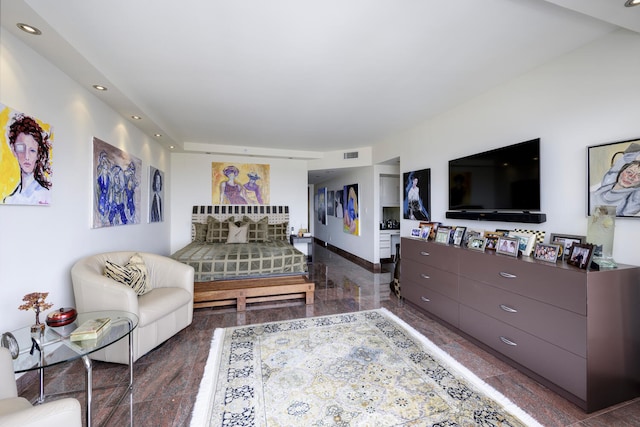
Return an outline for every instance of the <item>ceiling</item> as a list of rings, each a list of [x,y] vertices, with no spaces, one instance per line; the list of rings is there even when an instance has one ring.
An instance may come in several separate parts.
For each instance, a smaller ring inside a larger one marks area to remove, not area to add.
[[[1,0],[0,7],[1,25],[91,91],[94,84],[106,85],[108,91],[94,93],[128,119],[135,114],[142,118],[134,123],[146,133],[176,151],[235,154],[308,159],[321,158],[324,152],[371,145],[402,131],[620,27],[640,32],[640,7],[624,8],[624,0],[494,0],[472,1],[413,0],[239,0],[231,1],[209,0],[113,0],[98,2],[82,0]],[[18,30],[18,21],[38,27],[43,35],[34,36]]]

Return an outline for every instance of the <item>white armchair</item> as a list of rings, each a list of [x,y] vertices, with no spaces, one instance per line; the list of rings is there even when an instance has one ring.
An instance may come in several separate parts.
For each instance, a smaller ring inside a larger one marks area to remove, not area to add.
[[[0,347],[0,427],[19,427],[40,426],[46,424],[70,427],[82,427],[82,415],[80,403],[75,398],[64,398],[33,406],[25,399],[18,396],[11,356],[9,351],[5,348]]]
[[[134,361],[159,345],[192,323],[193,314],[194,268],[162,255],[140,252],[120,251],[93,255],[77,261],[71,269],[71,273],[77,312],[85,312],[107,310],[121,310],[136,314],[139,319],[138,327],[133,331],[133,347]],[[103,275],[105,265],[107,260],[120,265],[125,265],[136,252],[141,255],[147,268],[148,276],[152,291],[140,296],[131,288]],[[91,354],[92,359],[124,364],[128,364],[127,340],[122,340],[104,349]]]

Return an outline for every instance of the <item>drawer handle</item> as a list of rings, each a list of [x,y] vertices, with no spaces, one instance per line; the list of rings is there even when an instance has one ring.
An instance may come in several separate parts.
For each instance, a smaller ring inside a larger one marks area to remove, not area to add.
[[[517,346],[517,343],[514,342],[502,336],[500,336],[500,340],[504,343],[510,346]]]
[[[431,300],[423,296],[421,296],[421,300],[425,302],[431,302]]]
[[[425,279],[430,279],[430,276],[427,275],[423,273],[421,273],[420,276]]]
[[[517,310],[510,307],[506,305],[502,304],[499,305],[499,306],[503,311],[511,313],[515,313],[519,312]]]
[[[512,278],[516,278],[518,276],[508,273],[504,272],[500,272],[499,275],[505,278],[512,279]]]
[[[422,252],[421,250],[420,255],[425,256],[429,256],[430,254],[430,253],[423,251]]]

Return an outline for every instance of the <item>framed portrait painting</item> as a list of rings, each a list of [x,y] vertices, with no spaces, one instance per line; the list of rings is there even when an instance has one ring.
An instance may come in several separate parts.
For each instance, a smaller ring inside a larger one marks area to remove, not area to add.
[[[588,147],[588,215],[592,215],[596,206],[616,206],[616,217],[640,217],[640,139],[636,139],[593,146]]]
[[[421,170],[407,172],[403,174],[404,194],[403,211],[404,209],[404,219],[424,221],[430,221],[430,169],[425,169]]]

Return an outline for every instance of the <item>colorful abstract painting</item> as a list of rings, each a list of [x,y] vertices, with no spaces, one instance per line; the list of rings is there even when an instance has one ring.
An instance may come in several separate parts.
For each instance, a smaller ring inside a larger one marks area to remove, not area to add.
[[[36,118],[14,110],[0,103],[0,204],[47,206],[51,204],[53,183],[52,178],[53,134],[52,126]]]
[[[141,193],[140,189],[142,164],[141,160],[99,139],[94,137],[93,146],[94,178],[93,182],[94,192],[93,228],[99,228],[140,223],[141,209]]]
[[[149,223],[162,222],[164,219],[164,201],[165,203],[164,194],[164,172],[150,165],[149,184]]]
[[[343,231],[349,234],[359,236],[360,234],[359,219],[359,207],[358,188],[358,184],[352,184],[343,187],[343,207],[344,211],[343,218]]]
[[[216,162],[212,162],[212,204],[229,204],[236,205],[249,204],[266,205],[270,203],[270,165],[266,164],[249,164]]]

